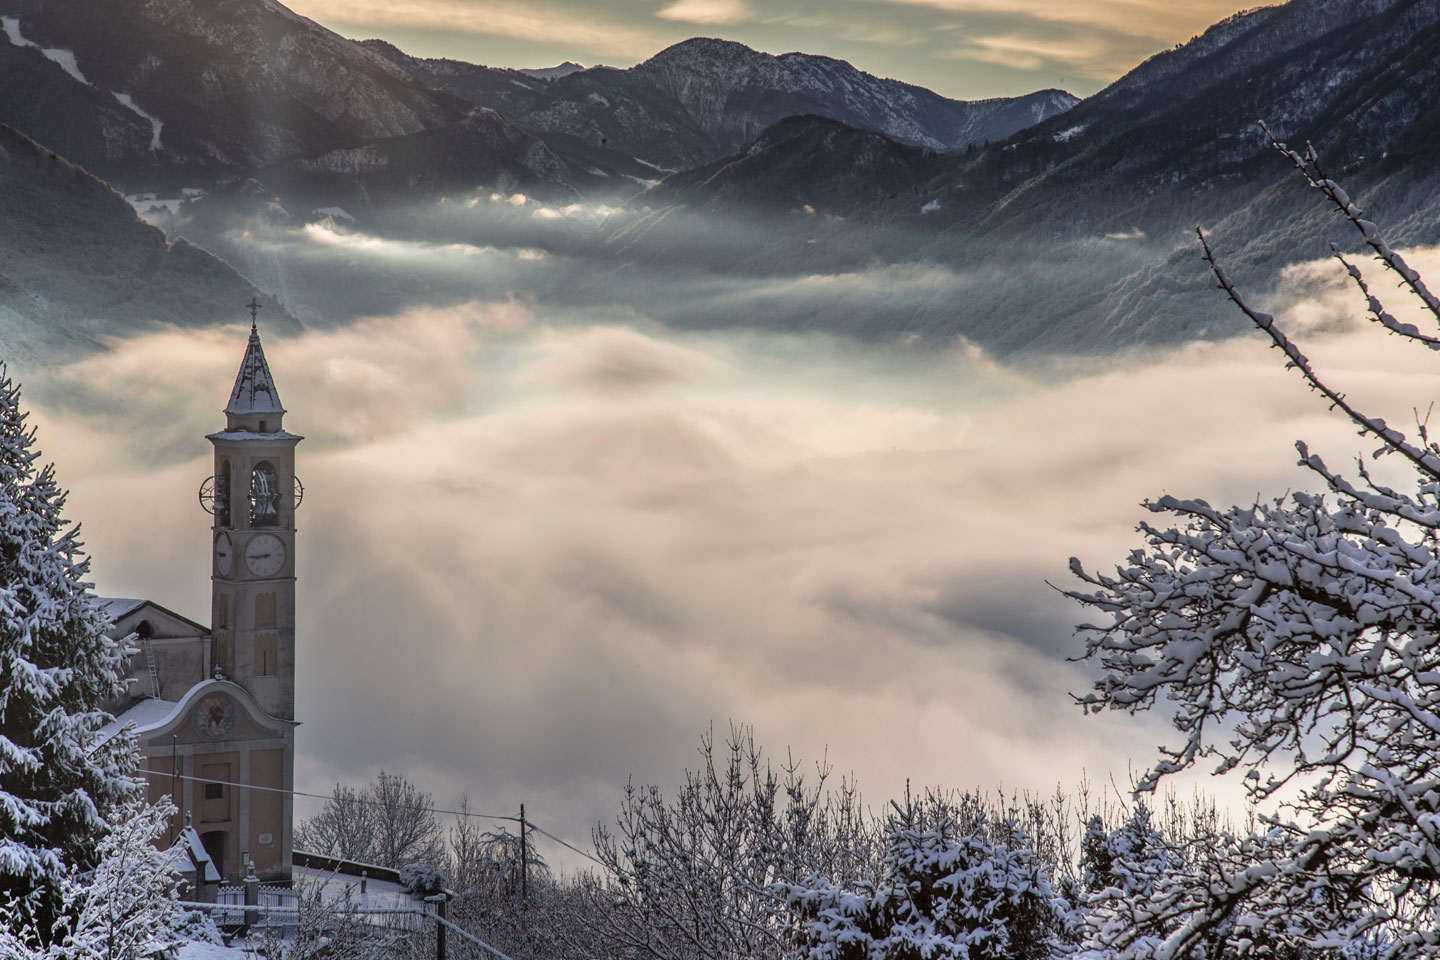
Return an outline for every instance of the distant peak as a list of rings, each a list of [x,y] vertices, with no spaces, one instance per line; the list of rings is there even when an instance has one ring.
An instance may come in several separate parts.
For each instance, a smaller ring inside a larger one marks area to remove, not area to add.
[[[520,68],[515,72],[535,78],[547,80],[560,78],[587,69],[581,64],[568,60],[555,66],[546,68]]]
[[[653,63],[698,58],[716,58],[731,59],[739,57],[763,57],[768,56],[736,41],[707,37],[695,37],[677,43],[658,52],[644,63]]]

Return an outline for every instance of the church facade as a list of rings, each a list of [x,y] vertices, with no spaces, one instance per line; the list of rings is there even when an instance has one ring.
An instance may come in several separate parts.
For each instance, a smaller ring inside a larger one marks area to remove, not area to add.
[[[147,600],[102,599],[113,620],[112,636],[133,637],[128,694],[109,706],[116,730],[134,723],[151,802],[169,796],[178,810],[165,844],[192,827],[221,878],[238,881],[252,868],[261,880],[288,882],[292,872],[295,700],[295,511],[304,493],[294,469],[296,446],[302,438],[283,430],[284,411],[252,318],[252,332],[225,412],[225,428],[206,437],[213,444],[214,473],[201,487],[200,502],[211,515],[211,620],[209,628]]]

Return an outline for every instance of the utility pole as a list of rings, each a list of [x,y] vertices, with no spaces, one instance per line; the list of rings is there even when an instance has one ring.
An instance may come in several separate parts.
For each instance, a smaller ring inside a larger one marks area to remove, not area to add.
[[[170,842],[173,847],[175,840],[176,825],[183,808],[178,795],[179,786],[180,764],[178,752],[178,734],[172,734],[172,784],[171,797],[172,803],[176,808],[176,812],[171,816],[170,837]]]
[[[522,873],[522,900],[528,901],[528,862],[527,829],[523,802],[520,806],[520,853]]]

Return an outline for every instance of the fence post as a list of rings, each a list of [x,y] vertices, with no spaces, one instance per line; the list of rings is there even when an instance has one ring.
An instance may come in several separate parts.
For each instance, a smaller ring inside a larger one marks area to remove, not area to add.
[[[425,898],[425,902],[435,904],[435,914],[439,921],[436,925],[436,960],[446,960],[446,948],[447,928],[445,924],[447,895],[443,892]]]
[[[258,924],[260,913],[258,909],[259,895],[259,879],[255,874],[253,861],[247,857],[246,868],[246,874],[244,881],[245,923],[247,927],[252,927]]]

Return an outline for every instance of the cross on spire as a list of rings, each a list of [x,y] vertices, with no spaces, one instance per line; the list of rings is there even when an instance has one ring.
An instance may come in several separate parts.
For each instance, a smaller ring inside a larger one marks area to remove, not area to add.
[[[258,311],[262,306],[258,301],[256,297],[252,295],[252,300],[246,306],[250,311],[252,315],[252,333],[256,331],[256,318]]]

